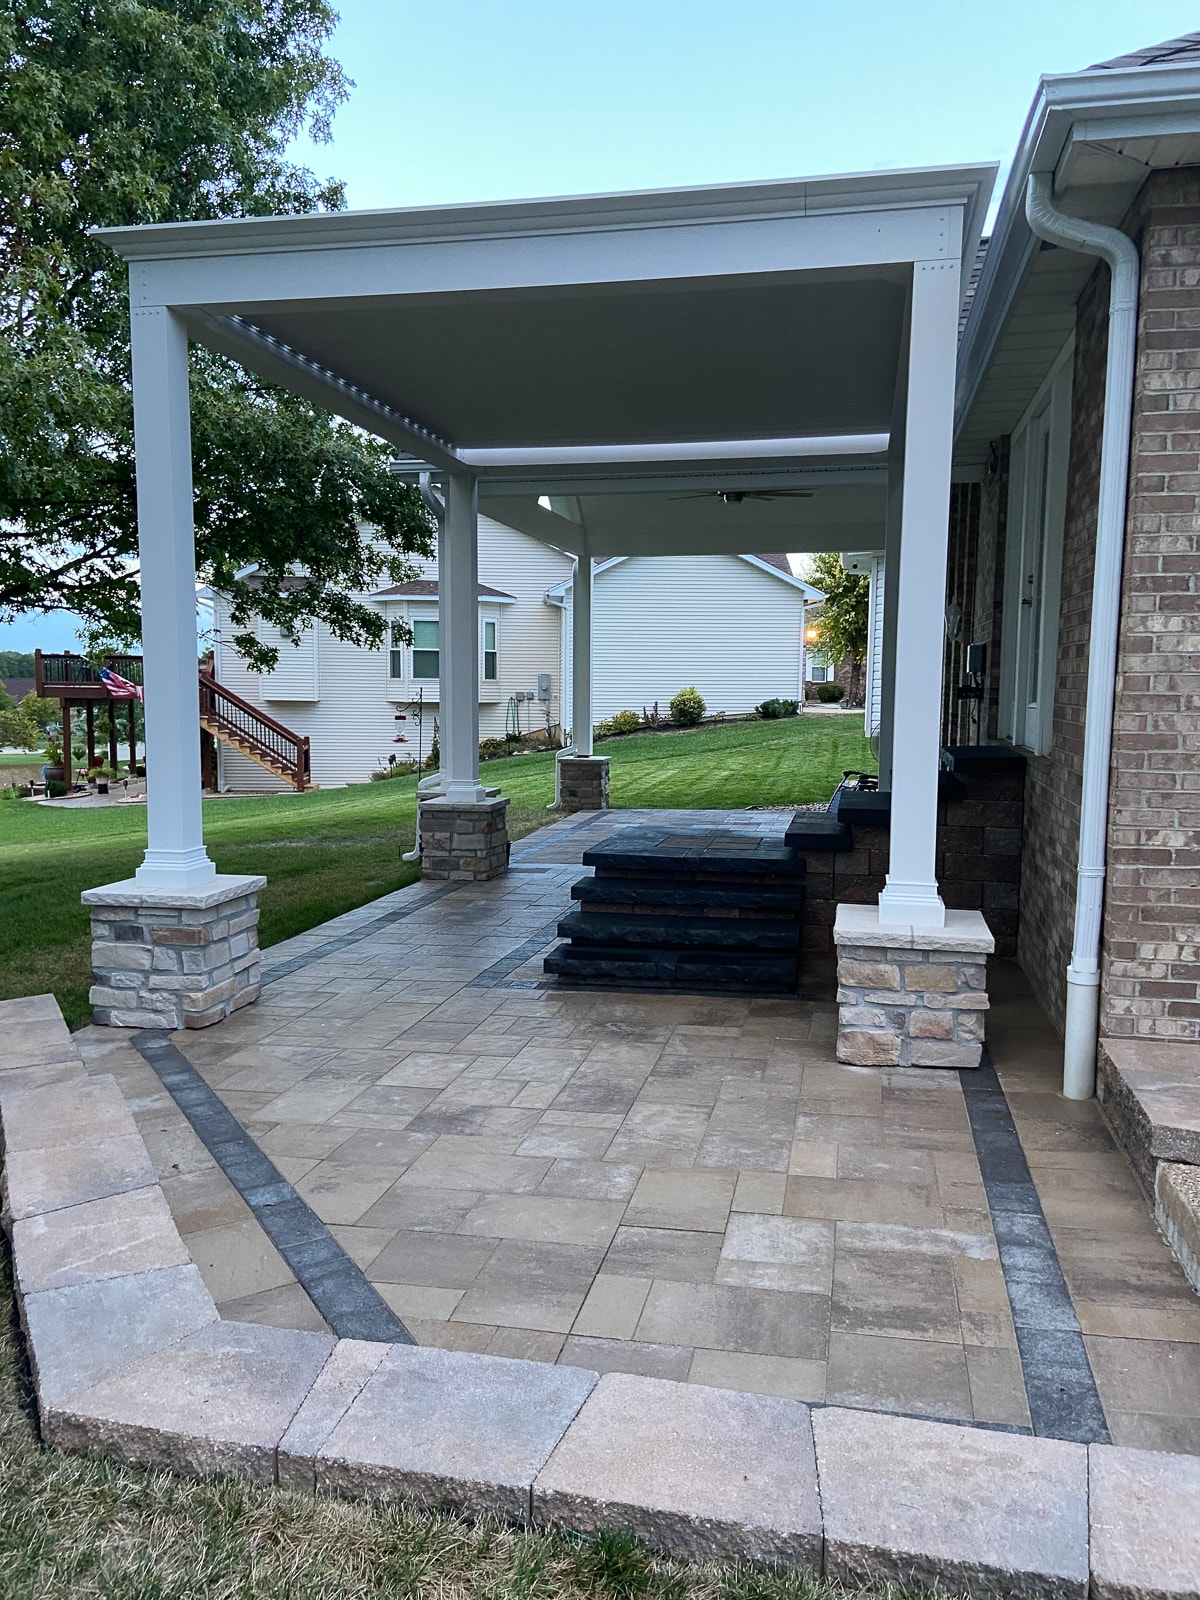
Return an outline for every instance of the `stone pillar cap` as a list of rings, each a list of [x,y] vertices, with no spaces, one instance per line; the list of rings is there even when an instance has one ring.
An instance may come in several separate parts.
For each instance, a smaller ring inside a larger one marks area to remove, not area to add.
[[[256,893],[266,886],[267,880],[264,876],[219,874],[200,885],[189,888],[149,887],[132,878],[85,891],[81,895],[82,904],[127,907],[205,909],[233,899]]]
[[[835,945],[876,945],[893,949],[935,950],[966,954],[990,954],[994,951],[995,941],[982,914],[975,910],[947,910],[945,925],[941,927],[907,924],[880,924],[878,905],[838,904],[833,935]]]

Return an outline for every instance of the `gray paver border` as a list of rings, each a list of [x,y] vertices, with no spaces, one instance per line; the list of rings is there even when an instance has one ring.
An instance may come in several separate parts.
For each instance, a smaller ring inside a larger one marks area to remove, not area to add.
[[[22,1289],[22,1234],[6,1209],[24,1330],[29,1341],[43,1435],[53,1445],[191,1473],[227,1469],[315,1493],[332,1440],[338,1480],[327,1488],[436,1503],[466,1515],[498,1509],[513,1522],[572,1527],[571,1505],[607,1507],[648,1542],[678,1553],[700,1529],[698,1552],[718,1561],[744,1558],[748,1550],[840,1578],[914,1575],[975,1594],[1132,1600],[1193,1595],[1200,1566],[1200,1459],[1055,1441],[880,1414],[772,1403],[787,1424],[777,1443],[766,1437],[758,1458],[779,1504],[818,1507],[817,1525],[802,1529],[778,1510],[764,1548],[762,1513],[739,1519],[731,1482],[729,1521],[712,1515],[720,1489],[720,1452],[697,1425],[697,1386],[657,1382],[656,1444],[675,1487],[668,1506],[658,1485],[614,1497],[610,1441],[597,1438],[596,1419],[617,1384],[581,1370],[461,1354],[452,1359],[460,1420],[487,1412],[492,1382],[514,1416],[514,1390],[537,1418],[528,1438],[484,1439],[462,1425],[449,1443],[440,1425],[446,1394],[432,1378],[444,1354],[221,1321],[195,1274],[182,1270],[155,1279],[156,1315],[129,1341],[130,1316],[146,1301],[148,1267],[134,1252],[124,1273],[95,1269],[100,1294]],[[126,1111],[115,1079],[88,1078],[50,996],[0,1003],[0,1132],[34,1127],[44,1105],[42,1148],[88,1142],[80,1118],[95,1120],[97,1143]],[[1051,1459],[1068,1465],[1072,1495],[1091,1501],[1090,1515],[1061,1518],[1053,1541],[1032,1520]],[[434,1459],[390,1462],[386,1445],[397,1382],[402,1403],[425,1429]],[[1170,1498],[1173,1544],[1160,1550],[1134,1496],[1111,1492],[1122,1480],[1143,1485],[1143,1498]],[[72,1304],[87,1306],[88,1361],[82,1374],[67,1359]],[[20,1168],[9,1180],[9,1203],[67,1216],[52,1194],[23,1194]],[[712,1415],[736,1415],[748,1397],[710,1389]],[[961,1490],[972,1478],[986,1485],[987,1507]],[[73,1260],[73,1285],[89,1283],[89,1262]],[[37,1024],[12,1030],[21,1045],[5,1050],[4,1023]],[[570,1496],[559,1483],[570,1461]]]

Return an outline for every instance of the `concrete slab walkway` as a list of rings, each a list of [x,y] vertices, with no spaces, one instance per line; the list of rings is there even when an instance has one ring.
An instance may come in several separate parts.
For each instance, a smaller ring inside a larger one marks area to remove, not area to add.
[[[994,1224],[1004,1197],[985,1183],[958,1073],[847,1068],[834,1062],[835,1006],[824,1002],[559,990],[540,971],[583,849],[621,824],[644,821],[735,827],[770,835],[787,823],[781,813],[619,813],[562,819],[517,846],[508,878],[485,885],[416,885],[267,951],[264,999],[211,1030],[173,1040],[421,1343],[932,1417],[1030,1430],[1030,1380],[1052,1380],[1055,1338],[1080,1337],[1114,1442],[1200,1453],[1200,1305],[1166,1248],[1095,1103],[1070,1104],[1057,1095],[1058,1044],[1014,966],[994,962],[989,1044],[1067,1289],[1050,1327],[1017,1328]],[[125,1033],[91,1028],[76,1037],[93,1070],[114,1073],[125,1090],[188,1248],[226,1318],[322,1330],[322,1315]]]

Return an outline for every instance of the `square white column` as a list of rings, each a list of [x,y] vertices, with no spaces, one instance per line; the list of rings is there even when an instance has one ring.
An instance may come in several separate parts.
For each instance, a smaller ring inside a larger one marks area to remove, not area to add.
[[[938,890],[935,871],[937,795],[953,415],[960,294],[960,262],[954,259],[916,262],[913,280],[899,558],[897,570],[889,873],[879,900],[880,924],[944,927],[945,907]]]
[[[593,563],[590,555],[584,554],[576,558],[572,587],[571,635],[572,661],[572,747],[577,756],[591,757],[593,749],[592,668],[592,629]]]
[[[131,322],[146,741],[148,847],[135,879],[142,888],[190,890],[211,882],[216,870],[204,847],[202,826],[194,524],[187,335],[180,321],[165,307],[133,308]]]
[[[484,801],[486,793],[479,780],[479,689],[478,520],[477,481],[469,474],[449,473],[446,482],[446,509],[439,540],[440,700],[441,771],[444,796],[453,803]]]

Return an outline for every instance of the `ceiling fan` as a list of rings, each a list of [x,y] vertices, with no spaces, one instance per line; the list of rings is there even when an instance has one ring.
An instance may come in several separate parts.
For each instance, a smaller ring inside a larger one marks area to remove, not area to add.
[[[726,504],[739,504],[748,500],[766,502],[784,498],[811,498],[816,491],[809,489],[784,489],[726,489],[695,491],[686,494],[670,496],[671,500],[680,500],[700,498],[707,499],[715,498]]]

